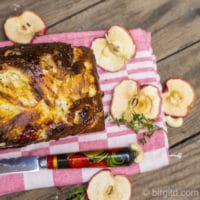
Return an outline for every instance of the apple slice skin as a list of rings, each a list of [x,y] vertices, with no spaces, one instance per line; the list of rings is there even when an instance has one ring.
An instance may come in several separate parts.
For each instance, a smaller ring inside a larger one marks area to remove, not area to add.
[[[162,91],[163,97],[164,107],[166,107],[165,100],[165,95],[169,92],[169,88],[168,85],[169,81],[181,81],[189,86],[193,94],[193,100],[190,104],[186,106],[185,110],[186,110],[183,114],[173,113],[170,112],[165,109],[165,115],[172,116],[170,117],[177,118],[184,118],[188,116],[190,112],[190,111],[194,105],[196,100],[196,96],[195,91],[192,85],[187,81],[183,79],[177,77],[173,77],[168,79],[165,81],[163,92]]]
[[[86,195],[88,200],[102,200],[104,199],[100,199],[95,196],[96,194],[94,190],[94,194],[95,198],[91,197],[91,184],[93,184],[93,182],[92,182],[94,178],[98,177],[98,176],[103,174],[103,173],[107,174],[112,177],[113,181],[117,179],[122,177],[123,178],[127,180],[130,187],[127,189],[129,189],[129,193],[127,198],[120,199],[118,200],[127,200],[131,200],[132,190],[131,184],[131,180],[127,176],[123,175],[114,175],[112,171],[109,169],[103,169],[99,171],[92,176],[89,181],[86,189]],[[99,186],[95,187],[95,190],[97,187]],[[109,198],[106,199],[109,200]],[[115,199],[116,200],[117,200],[119,199]]]
[[[42,36],[46,34],[47,30],[47,26],[45,22],[41,19],[45,25],[45,28],[42,30],[36,33],[36,36]]]
[[[5,20],[3,30],[4,28],[4,33],[9,40],[14,43],[20,43],[25,44],[32,43],[35,37],[37,36],[41,36],[45,34],[47,30],[47,26],[43,19],[38,15],[32,11],[28,10],[23,11],[22,13],[18,14],[15,16],[11,16],[9,17]],[[35,32],[35,34],[31,37],[30,38],[30,39],[25,42],[21,42],[17,41],[11,37],[9,35],[6,30],[7,21],[13,18],[16,18],[26,14],[29,13],[33,15],[34,15],[40,19],[44,26],[45,27],[41,30],[37,32]]]

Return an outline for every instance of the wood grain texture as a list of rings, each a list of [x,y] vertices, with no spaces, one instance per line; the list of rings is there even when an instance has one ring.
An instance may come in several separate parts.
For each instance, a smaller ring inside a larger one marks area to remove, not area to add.
[[[135,1],[127,0],[122,1],[116,0],[107,0],[68,19],[50,28],[48,33],[60,32],[104,29],[108,29],[112,24],[120,24],[128,28],[142,28],[148,31],[152,32],[152,40],[153,48],[158,60],[176,52],[197,41],[200,40],[200,31],[198,31],[198,27],[200,27],[200,0],[155,0],[147,1],[133,0]]]
[[[193,86],[195,90],[196,96],[196,101],[195,105],[191,111],[191,113],[184,119],[184,123],[182,127],[178,128],[168,128],[168,135],[170,147],[181,141],[193,136],[194,135],[199,133],[200,131],[200,114],[199,116],[200,110],[200,86],[199,88],[200,82],[200,42],[191,47],[162,61],[158,63],[158,71],[160,75],[161,79],[161,81],[164,85],[165,80],[172,77],[179,77],[184,79],[190,82]]]
[[[138,200],[161,200],[165,199],[176,200],[188,200],[186,199],[199,200],[200,198],[200,186],[199,182],[200,178],[200,167],[199,162],[200,164],[200,147],[199,149],[200,141],[200,135],[186,142],[170,151],[170,154],[174,155],[175,154],[182,153],[182,158],[178,158],[172,157],[171,160],[171,164],[168,166],[156,171],[140,174],[136,176],[132,177],[133,189],[133,198],[131,199]]]
[[[0,9],[0,23],[3,28],[3,24],[7,17],[15,15],[18,13],[22,12],[24,10],[31,10],[35,12],[42,17],[45,22],[47,25],[49,27],[71,16],[80,12],[85,9],[94,5],[99,2],[102,2],[99,0],[89,0],[91,1],[83,0],[66,0],[68,1],[58,0],[55,1],[51,0],[34,1],[20,0],[16,1],[14,0],[1,0]],[[6,39],[2,28],[0,32],[0,41],[2,41]],[[67,26],[67,24],[64,25]]]
[[[60,191],[62,190],[60,189],[55,187],[53,188],[46,188],[34,190],[22,192],[14,193],[0,197],[1,200],[64,200],[64,193]]]

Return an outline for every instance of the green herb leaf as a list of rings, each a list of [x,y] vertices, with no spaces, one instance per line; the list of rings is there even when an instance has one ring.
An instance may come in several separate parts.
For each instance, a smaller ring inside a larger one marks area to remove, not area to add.
[[[104,117],[104,119],[107,119],[109,116],[107,113]]]
[[[139,142],[144,145],[146,143],[146,139],[145,138],[141,138],[140,140],[139,138]]]
[[[144,144],[148,141],[146,141],[146,137],[151,138],[156,130],[158,129],[157,126],[153,124],[155,121],[155,119],[147,118],[143,113],[141,114],[133,112],[132,115],[132,119],[129,121],[125,120],[124,113],[121,118],[117,119],[114,120],[113,123],[118,125],[119,127],[121,124],[125,124],[131,129],[137,133],[142,129],[146,130],[145,131],[143,134],[143,138],[140,139],[140,141],[143,145]]]
[[[85,187],[83,185],[73,188],[71,188],[67,193],[65,199],[66,200],[84,200],[86,199],[85,192]]]
[[[114,119],[113,124],[117,124],[119,126],[127,121],[126,120],[124,117],[124,114],[122,114],[122,117],[118,119],[116,119],[118,118]]]
[[[152,131],[149,132],[149,134],[148,132],[146,136],[150,138],[153,136],[154,132]]]

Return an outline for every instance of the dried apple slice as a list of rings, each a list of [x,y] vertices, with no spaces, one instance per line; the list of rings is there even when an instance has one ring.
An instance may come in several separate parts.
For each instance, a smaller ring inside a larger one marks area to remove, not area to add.
[[[130,80],[124,80],[119,83],[114,89],[113,93],[113,97],[111,107],[111,114],[114,119],[118,119],[122,117],[123,114],[125,119],[129,122],[132,118],[132,113],[145,114],[143,115],[147,118],[156,119],[160,112],[161,103],[161,99],[159,91],[155,86],[150,85],[144,86],[140,88],[137,82],[129,79]]]
[[[114,53],[125,58],[126,60],[130,60],[134,55],[136,51],[136,47],[132,37],[129,31],[125,28],[124,27],[115,25],[116,26],[112,26],[108,31],[106,36],[106,40],[107,40],[109,44],[111,49],[112,49]]]
[[[135,163],[139,163],[143,161],[144,157],[144,152],[141,146],[137,144],[133,143],[130,145],[131,150],[135,151],[136,153],[136,157],[134,161]]]
[[[171,126],[169,127],[177,128],[181,127],[183,124],[183,118],[176,118],[169,116],[164,117],[166,118],[166,121],[167,125]]]
[[[36,35],[44,35],[47,29],[47,27],[43,20],[36,14],[34,12],[30,11],[24,11],[21,15],[17,16],[14,16],[10,17],[5,21],[4,26],[4,31],[9,40],[13,41],[15,43],[23,43],[21,44],[31,43],[31,42],[35,36]]]
[[[118,71],[124,67],[126,62],[132,58],[135,55],[136,51],[136,47],[132,37],[128,30],[120,26],[112,26],[108,31],[105,37],[106,38],[99,38],[95,39],[92,43],[92,47],[96,60],[97,64],[105,70],[113,72]]]
[[[122,175],[113,175],[111,171],[109,170],[105,170],[105,169],[98,172],[90,179],[86,192],[87,196],[89,200],[130,200],[132,191],[131,184],[130,180],[126,176]]]
[[[186,117],[189,113],[190,109],[193,107],[195,100],[195,93],[193,88],[190,83],[189,83],[186,81],[179,78],[172,78],[168,80],[167,79],[165,86],[165,88],[163,92],[163,99],[165,110],[165,114],[174,117]]]
[[[107,43],[106,39],[102,38],[97,38],[99,39],[94,40],[92,44],[92,48],[95,55],[96,61],[99,66],[108,71],[115,72],[113,71],[117,71],[124,67],[125,63],[125,59],[122,57],[116,55],[112,52]]]
[[[125,111],[128,109],[130,100],[135,96],[138,94],[138,84],[136,81],[132,80],[123,80],[114,88],[112,101],[111,106],[111,114],[114,119],[118,119],[121,118]]]
[[[143,87],[142,87],[139,94],[138,99],[138,104],[132,109],[137,113],[143,114],[148,118],[156,119],[158,115],[159,115],[161,107],[161,97],[158,88],[152,85],[147,85]]]

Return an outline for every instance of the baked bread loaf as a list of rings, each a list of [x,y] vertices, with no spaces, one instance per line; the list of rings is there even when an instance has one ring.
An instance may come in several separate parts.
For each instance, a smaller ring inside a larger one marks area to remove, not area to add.
[[[0,51],[0,144],[1,148],[24,146],[31,143],[35,143],[43,141],[54,140],[71,135],[99,131],[104,129],[104,116],[102,102],[102,94],[98,82],[98,76],[96,68],[95,59],[91,49],[84,47],[74,47],[68,44],[62,43],[44,43],[40,44],[19,45],[1,48]]]

